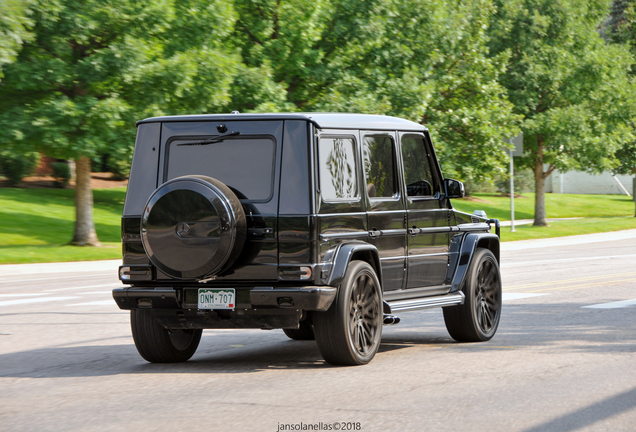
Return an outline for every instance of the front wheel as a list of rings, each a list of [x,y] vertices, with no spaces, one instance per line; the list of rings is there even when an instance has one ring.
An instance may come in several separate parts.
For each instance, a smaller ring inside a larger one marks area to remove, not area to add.
[[[173,363],[186,361],[193,356],[199,344],[202,333],[202,329],[186,330],[169,330],[158,324],[152,315],[150,310],[144,309],[133,309],[131,312],[131,325],[132,333],[135,345],[140,355],[149,362],[156,363]]]
[[[496,332],[500,318],[502,303],[502,291],[499,267],[495,257],[489,249],[478,248],[474,255],[462,290],[465,295],[465,301],[463,305],[447,307],[443,308],[444,320],[448,331],[452,338],[461,342],[477,342],[490,340]]]
[[[361,261],[352,261],[349,265],[344,279],[339,288],[337,296],[327,312],[315,312],[313,317],[315,338],[322,357],[329,363],[335,365],[358,365],[365,364],[372,360],[379,348],[381,339],[383,314],[381,289],[379,281],[373,269],[368,263]]]

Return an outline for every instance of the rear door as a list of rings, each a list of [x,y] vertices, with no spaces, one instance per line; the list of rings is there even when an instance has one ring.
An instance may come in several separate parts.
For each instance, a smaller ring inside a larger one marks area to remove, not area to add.
[[[442,181],[428,137],[421,133],[400,133],[401,152],[404,169],[404,173],[406,197],[407,231],[408,235],[407,276],[406,289],[422,288],[434,290],[444,283],[448,265],[450,224],[449,223],[450,210],[444,206],[444,200],[440,199],[442,191]]]
[[[383,291],[389,291],[402,289],[405,281],[406,249],[406,215],[404,199],[400,193],[397,158],[396,133],[362,132],[361,146],[364,177],[367,202],[367,224],[369,232],[369,242],[378,248],[383,276]]]

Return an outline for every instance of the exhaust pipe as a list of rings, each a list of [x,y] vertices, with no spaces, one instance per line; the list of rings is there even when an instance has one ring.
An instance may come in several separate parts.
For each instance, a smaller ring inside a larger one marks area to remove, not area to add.
[[[384,315],[383,320],[383,324],[386,325],[394,325],[399,323],[400,322],[400,318],[397,316],[388,315]]]

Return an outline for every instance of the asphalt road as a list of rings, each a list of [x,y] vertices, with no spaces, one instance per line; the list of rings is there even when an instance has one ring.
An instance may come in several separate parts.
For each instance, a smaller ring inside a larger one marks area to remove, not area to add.
[[[0,266],[0,431],[94,431],[149,430],[256,431],[301,430],[424,431],[634,431],[636,425],[636,230],[613,234],[503,244],[502,261],[505,301],[499,333],[488,343],[458,344],[447,336],[440,309],[405,313],[397,326],[385,326],[381,351],[369,365],[360,367],[333,367],[323,363],[314,342],[289,341],[281,331],[241,330],[206,330],[196,355],[188,363],[173,365],[148,364],[138,355],[131,339],[128,314],[116,307],[109,291],[119,285],[116,276],[117,262]]]

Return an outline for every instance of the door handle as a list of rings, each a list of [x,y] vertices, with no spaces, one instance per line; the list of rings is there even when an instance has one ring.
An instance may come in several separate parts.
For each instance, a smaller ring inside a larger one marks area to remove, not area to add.
[[[373,239],[374,239],[382,235],[382,231],[378,230],[375,228],[374,228],[370,231],[369,232],[369,236]]]

